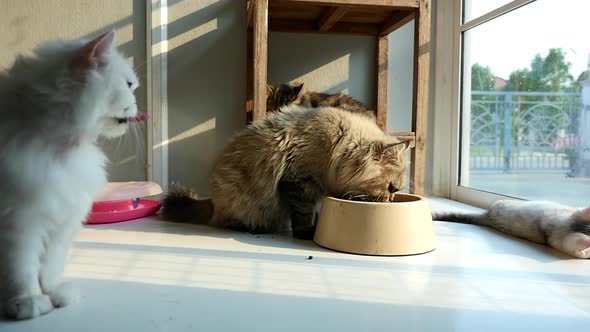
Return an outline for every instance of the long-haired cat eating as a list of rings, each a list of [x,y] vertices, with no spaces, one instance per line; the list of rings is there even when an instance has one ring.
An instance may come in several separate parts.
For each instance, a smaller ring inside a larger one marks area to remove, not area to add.
[[[138,80],[128,62],[114,47],[115,32],[110,32],[90,41],[54,41],[45,43],[36,49],[33,56],[20,56],[6,73],[0,74],[0,185],[0,286],[1,304],[4,314],[10,318],[29,319],[66,305],[75,299],[75,289],[61,280],[68,250],[72,239],[90,210],[93,199],[102,189],[106,182],[105,168],[106,157],[96,143],[98,136],[113,138],[126,133],[129,123],[138,119],[136,101],[133,91],[138,85]]]
[[[313,220],[314,207],[325,194],[341,197],[349,192],[379,197],[384,201],[390,200],[394,193],[405,186],[406,176],[406,152],[409,146],[408,142],[389,137],[367,116],[330,107],[314,109],[291,105],[254,123],[233,137],[214,165],[209,182],[213,215],[210,220],[207,211],[211,206],[207,200],[199,201],[190,190],[179,190],[169,193],[163,202],[162,217],[171,221],[192,221],[259,233],[281,230],[289,220],[294,237],[306,239],[313,237],[315,226]]]

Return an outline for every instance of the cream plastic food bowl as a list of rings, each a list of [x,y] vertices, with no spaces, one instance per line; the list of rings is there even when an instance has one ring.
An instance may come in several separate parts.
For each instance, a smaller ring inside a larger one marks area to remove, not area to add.
[[[322,247],[343,252],[370,255],[410,255],[430,252],[436,248],[436,242],[429,203],[425,198],[417,195],[397,193],[393,202],[382,203],[355,201],[327,197],[322,200],[319,218],[314,237],[314,242]]]

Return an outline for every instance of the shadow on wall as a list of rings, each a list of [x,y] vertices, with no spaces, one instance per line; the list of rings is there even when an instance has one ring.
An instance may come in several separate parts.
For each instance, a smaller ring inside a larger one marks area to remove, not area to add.
[[[306,90],[330,93],[345,92],[371,107],[375,106],[375,75],[374,71],[375,59],[375,38],[368,36],[353,36],[271,32],[269,36],[269,52],[268,73],[269,83],[274,84],[297,81],[302,82]]]
[[[101,140],[100,144],[104,149],[110,161],[108,168],[109,181],[139,181],[147,179],[147,152],[146,148],[147,136],[146,123],[131,124],[129,131],[123,137],[113,140]],[[91,38],[114,29],[119,31],[131,28],[131,39],[119,44],[118,49],[127,56],[130,62],[135,69],[140,82],[140,88],[135,91],[138,104],[138,111],[147,113],[147,62],[145,49],[146,33],[146,24],[145,19],[146,5],[145,1],[134,0],[132,15],[102,28],[91,34],[82,37]]]
[[[233,133],[244,126],[245,121],[246,49],[246,14],[245,1],[182,1],[168,7],[168,50],[167,54],[168,86],[168,112],[169,180],[187,185],[204,195],[208,195],[208,176],[214,161]],[[270,41],[269,82],[304,79],[308,88],[331,92],[345,91],[370,105],[374,105],[374,72],[366,69],[374,66],[375,41],[369,37],[330,36],[329,48],[325,46],[326,39],[312,34],[273,34]],[[289,50],[287,54],[273,53],[284,49]],[[286,42],[290,47],[282,47]],[[356,78],[349,82],[349,77]]]
[[[245,39],[246,14],[245,1],[228,0],[218,1],[185,1],[168,4],[168,24],[167,29],[168,47],[167,56],[168,129],[169,161],[169,181],[178,182],[191,187],[207,196],[207,179],[213,162],[231,135],[245,124],[245,52],[246,48]]]
[[[208,176],[214,161],[233,133],[244,126],[245,118],[244,114],[246,75],[246,14],[245,1],[218,0],[196,1],[186,0],[168,4],[168,85],[168,141],[164,143],[169,146],[169,182],[178,182],[193,188],[204,196],[208,195]],[[330,36],[314,34],[271,33],[269,41],[269,83],[279,83],[297,80],[305,82],[307,89],[332,93],[345,92],[374,108],[376,83],[375,76],[376,40],[369,36]],[[390,108],[390,116],[399,119],[397,112],[411,114],[412,75],[411,62],[412,48],[399,51],[404,53],[391,69],[396,80],[389,88],[390,96],[404,98],[408,103]],[[391,37],[409,40],[408,44],[413,45],[413,29],[409,27],[400,35]],[[395,76],[403,72],[404,78]]]
[[[207,180],[212,165],[220,151],[234,132],[243,127],[245,122],[246,64],[246,1],[224,0],[167,0],[167,49],[165,55],[167,62],[167,82],[163,82],[167,90],[168,140],[147,148],[157,149],[166,144],[169,148],[169,181],[177,181],[193,188],[204,195],[208,195]],[[375,41],[372,37],[356,36],[330,36],[310,34],[270,33],[269,82],[274,83],[297,80],[304,81],[308,89],[331,93],[344,91],[372,107],[375,103],[375,74],[373,70],[375,63]],[[146,51],[145,1],[133,0],[133,13],[82,37],[92,37],[112,29],[118,29],[124,37],[119,48],[129,56],[141,80],[142,88],[137,90],[138,107],[146,111],[147,86],[146,81]],[[146,179],[146,124],[141,124],[120,140],[101,142],[112,162],[110,169],[110,181],[141,180]],[[154,50],[164,45],[160,40],[154,40],[152,46]],[[156,22],[160,18],[161,12],[154,11],[151,18]],[[156,62],[162,58],[162,53],[153,55]],[[152,8],[159,8],[157,1]]]
[[[245,1],[219,0],[167,0],[167,38],[168,81],[164,83],[168,89],[169,140],[163,144],[170,144],[169,164],[170,180],[177,180],[200,190],[206,189],[207,176],[212,163],[229,136],[237,129],[243,126],[245,119],[243,108],[245,101]],[[138,73],[141,86],[136,92],[139,111],[146,111],[147,88],[146,75],[146,2],[142,0],[129,0],[123,5],[125,13],[109,11],[104,18],[96,19],[91,16],[96,9],[93,4],[85,13],[83,5],[77,2],[67,3],[57,3],[56,16],[69,9],[76,13],[84,13],[81,19],[76,19],[47,33],[48,38],[93,38],[114,28],[118,33],[119,49],[126,54]],[[111,162],[109,166],[109,181],[146,180],[146,124],[137,124],[125,136],[115,140],[100,140]],[[26,24],[35,18],[35,12],[50,10],[34,3],[15,7],[14,11],[7,13],[15,25],[16,35],[21,31],[29,41],[35,39],[26,34]],[[52,15],[46,15],[38,20],[48,24],[56,23]],[[111,6],[120,10],[118,2],[103,4],[108,11]],[[151,17],[157,20],[162,13],[154,11]],[[18,44],[14,48],[27,49],[30,45]],[[163,54],[156,54],[153,60],[159,61]],[[15,40],[0,40],[3,45]],[[31,13],[25,17],[21,17],[20,12]],[[153,2],[153,8],[158,8],[158,2]],[[95,30],[86,27],[102,27]]]
[[[91,38],[113,29],[117,30],[119,47],[129,57],[129,61],[136,67],[142,88],[136,90],[138,109],[146,111],[146,68],[145,35],[146,31],[145,20],[146,0],[112,0],[97,2],[66,0],[27,1],[2,0],[3,9],[0,13],[0,19],[5,25],[0,34],[0,67],[10,66],[14,60],[14,55],[18,53],[28,54],[40,43],[49,39],[68,39]],[[113,181],[124,180],[141,180],[146,178],[146,156],[145,147],[146,135],[145,126],[124,136],[121,140],[100,141],[111,161],[109,168],[109,179]],[[97,26],[101,29],[94,30]]]

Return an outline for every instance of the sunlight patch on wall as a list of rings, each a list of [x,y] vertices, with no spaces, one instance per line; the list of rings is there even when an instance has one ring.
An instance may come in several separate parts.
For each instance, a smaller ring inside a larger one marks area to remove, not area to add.
[[[131,24],[126,24],[126,25],[115,30],[116,32],[116,42],[117,46],[119,46],[129,42],[133,41],[133,25]]]
[[[176,48],[192,41],[196,39],[214,31],[218,29],[218,22],[217,17],[201,25],[180,34],[167,40],[161,41],[153,45],[152,48],[153,56],[156,56],[162,53],[168,52]]]
[[[3,24],[0,34],[0,68],[8,67],[12,65],[16,54],[21,53],[29,56],[33,49],[46,40],[63,39],[79,39],[83,37],[94,37],[98,35],[97,30],[112,26],[121,27],[117,29],[119,33],[118,42],[124,43],[132,39],[132,24],[139,24],[144,20],[141,13],[133,13],[134,3],[140,0],[128,1],[115,0],[93,1],[59,0],[30,1],[12,0],[1,0],[0,20]],[[88,13],[100,13],[90,15]]]
[[[203,123],[200,124],[171,138],[166,140],[163,142],[153,146],[153,150],[169,144],[181,141],[214,129],[216,128],[216,118],[212,118]]]
[[[152,24],[154,28],[160,27],[162,24],[161,18],[163,14],[167,16],[167,22],[173,22],[198,12],[210,6],[219,2],[219,0],[197,1],[178,1],[171,5],[166,4],[168,3],[160,0],[152,0],[152,5],[154,9],[152,12]],[[158,7],[163,3],[163,8]]]
[[[215,18],[199,26],[187,31],[168,40],[168,51],[172,50],[189,42],[216,30],[218,29],[218,20],[219,19]]]
[[[350,53],[343,56],[314,70],[292,80],[291,82],[297,82],[304,83],[304,89],[312,91],[325,91],[348,81],[349,80],[350,60]],[[322,79],[318,81],[317,77],[322,77]]]
[[[212,5],[216,4],[220,2],[220,0],[201,0],[197,1],[179,1],[172,5],[168,6],[169,22],[172,22],[189,15],[203,10]]]

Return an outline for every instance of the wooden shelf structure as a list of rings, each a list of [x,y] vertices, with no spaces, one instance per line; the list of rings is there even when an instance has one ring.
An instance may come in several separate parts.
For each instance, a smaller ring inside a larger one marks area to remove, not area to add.
[[[425,177],[427,156],[426,149],[426,142],[428,119],[428,98],[430,51],[430,0],[247,0],[248,22],[247,45],[247,98],[246,110],[248,121],[261,119],[265,116],[268,54],[268,31],[287,32],[362,35],[375,36],[377,47],[375,66],[377,83],[376,94],[376,103],[377,124],[386,131],[387,117],[388,35],[410,21],[415,20],[414,43],[414,69],[412,123],[412,132],[394,133],[388,134],[407,139],[413,139],[411,156],[410,191],[421,195],[425,194]]]

